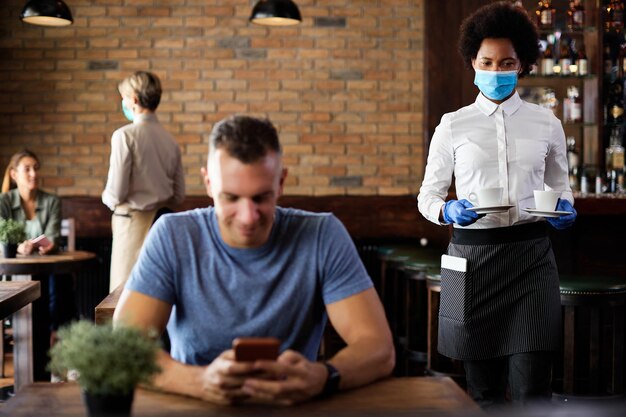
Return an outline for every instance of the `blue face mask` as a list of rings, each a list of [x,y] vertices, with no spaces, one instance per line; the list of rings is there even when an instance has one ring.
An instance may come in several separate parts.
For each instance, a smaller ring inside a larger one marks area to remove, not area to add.
[[[122,100],[122,109],[125,116],[128,120],[132,122],[134,119],[134,113],[124,105],[124,100]]]
[[[500,101],[511,95],[517,84],[518,75],[517,71],[486,71],[476,69],[474,83],[485,96],[490,99]]]

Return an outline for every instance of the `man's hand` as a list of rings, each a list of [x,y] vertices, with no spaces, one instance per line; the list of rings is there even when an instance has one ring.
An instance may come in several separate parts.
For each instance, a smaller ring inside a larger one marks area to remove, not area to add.
[[[235,404],[248,398],[250,396],[241,389],[245,381],[255,370],[253,362],[235,362],[234,350],[227,350],[215,359],[211,364],[204,368],[201,376],[202,384],[202,388],[201,399],[217,404],[228,405]]]
[[[323,364],[316,362],[311,362],[299,353],[292,350],[285,350],[276,361],[255,361],[254,369],[272,377],[271,379],[262,379],[251,377],[245,379],[242,389],[250,398],[246,402],[286,405],[291,405],[311,399],[322,392],[327,378],[327,369]]]

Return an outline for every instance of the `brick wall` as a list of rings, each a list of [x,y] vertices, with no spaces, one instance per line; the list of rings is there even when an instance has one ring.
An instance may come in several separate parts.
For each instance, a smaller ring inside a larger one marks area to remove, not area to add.
[[[359,195],[415,194],[420,184],[423,168],[423,0],[296,0],[305,21],[297,27],[269,28],[252,25],[247,20],[255,0],[65,0],[73,13],[75,24],[64,28],[43,28],[22,23],[18,17],[26,0],[3,0],[0,10],[0,162],[4,168],[11,153],[25,146],[32,149],[42,158],[43,188],[64,195],[100,195],[106,180],[111,133],[125,123],[116,84],[135,69],[157,72],[164,85],[164,95],[157,114],[182,147],[188,195],[204,195],[198,168],[205,163],[207,136],[214,122],[234,112],[268,116],[278,126],[290,174],[285,193],[304,195],[346,194]]]

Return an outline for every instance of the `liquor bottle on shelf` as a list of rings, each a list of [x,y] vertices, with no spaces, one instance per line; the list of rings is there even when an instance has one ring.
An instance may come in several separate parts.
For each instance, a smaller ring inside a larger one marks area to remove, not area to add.
[[[606,188],[603,184],[602,177],[600,170],[598,169],[596,172],[595,180],[595,184],[594,191],[595,189],[595,194],[600,194],[606,192]]]
[[[615,79],[610,85],[608,89],[608,94],[606,106],[606,123],[608,124],[615,125],[622,124],[624,120],[624,107],[623,90],[622,81],[619,79]]]
[[[586,19],[586,14],[584,6],[582,4],[581,0],[570,1],[569,7],[567,11],[567,25],[570,30],[581,30],[584,28]]]
[[[603,68],[604,76],[612,82],[617,74],[617,68],[615,64],[616,62],[615,58],[612,52],[611,46],[607,42],[604,49],[603,58],[604,63]]]
[[[560,54],[559,58],[560,74],[563,76],[567,76],[571,75],[571,69],[570,67],[572,62],[571,57],[570,50],[566,41],[562,39],[561,43]]]
[[[622,92],[624,93],[623,87],[626,87],[626,42],[620,46],[617,61],[617,81],[622,81]],[[626,99],[625,95],[622,99]]]
[[[624,5],[623,0],[611,0],[605,10],[605,31],[610,32],[610,31],[621,32],[624,26]]]
[[[548,44],[543,52],[543,56],[541,62],[541,69],[540,73],[543,75],[554,75],[554,58],[552,46],[551,44]]]
[[[555,91],[551,88],[547,87],[544,87],[539,99],[539,106],[548,109],[552,111],[554,115],[558,117],[557,113],[557,109],[559,104],[559,100],[556,97]]]
[[[575,86],[569,86],[567,89],[567,97],[563,103],[563,121],[567,123],[577,123],[582,122],[582,105],[581,100],[579,96],[579,89]]]
[[[581,42],[580,46],[578,48],[576,55],[576,60],[575,60],[577,71],[576,71],[578,76],[584,76],[588,75],[588,60],[585,49],[584,43]]]
[[[624,183],[624,148],[622,145],[622,126],[615,126],[612,130],[610,138],[610,143],[608,148],[606,148],[606,170],[607,192],[612,193],[623,191]]]
[[[576,144],[575,137],[571,136],[566,137],[569,179],[570,186],[574,192],[580,190],[578,177],[579,171],[579,156],[578,152],[576,148]]]
[[[555,16],[556,10],[551,4],[551,0],[540,0],[535,10],[537,27],[541,30],[552,30],[554,27]]]
[[[586,194],[590,192],[590,177],[591,171],[589,167],[588,166],[584,166],[581,171],[580,182],[580,192],[584,194]]]

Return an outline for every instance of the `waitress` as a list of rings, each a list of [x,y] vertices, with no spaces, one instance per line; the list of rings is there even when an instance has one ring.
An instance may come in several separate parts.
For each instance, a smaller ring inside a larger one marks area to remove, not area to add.
[[[545,221],[557,229],[571,227],[576,217],[568,176],[565,138],[561,123],[551,111],[523,101],[515,89],[518,77],[526,75],[540,54],[537,30],[525,11],[505,1],[484,5],[465,20],[460,29],[459,49],[465,63],[475,71],[474,84],[481,90],[474,103],[455,112],[444,115],[432,138],[424,179],[418,197],[418,210],[429,220],[437,224],[454,226],[447,259],[442,259],[439,325],[439,350],[443,355],[464,361],[469,394],[484,408],[504,403],[508,384],[512,402],[520,404],[550,399],[553,352],[559,349],[561,324],[558,272]],[[548,218],[536,217],[523,210],[534,207],[533,190],[562,191],[556,210],[571,214]],[[477,214],[468,200],[470,193],[493,187],[503,188],[502,206],[497,213]],[[454,175],[458,200],[445,201]]]

